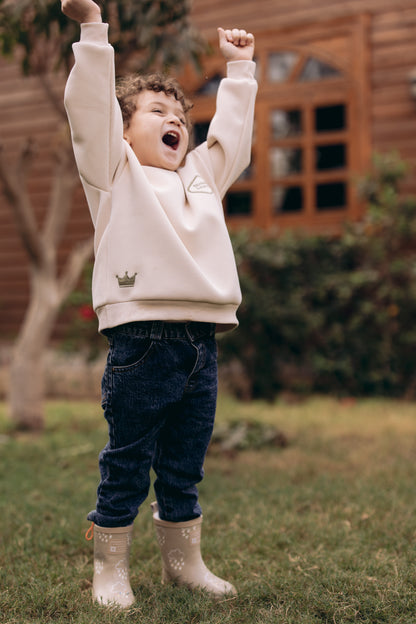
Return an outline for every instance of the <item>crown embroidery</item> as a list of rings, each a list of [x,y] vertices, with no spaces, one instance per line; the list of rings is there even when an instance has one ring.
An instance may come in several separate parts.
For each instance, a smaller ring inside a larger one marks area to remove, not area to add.
[[[120,288],[124,288],[133,287],[135,283],[135,279],[137,274],[137,272],[129,278],[128,271],[126,271],[124,276],[120,278],[117,274],[116,276]]]

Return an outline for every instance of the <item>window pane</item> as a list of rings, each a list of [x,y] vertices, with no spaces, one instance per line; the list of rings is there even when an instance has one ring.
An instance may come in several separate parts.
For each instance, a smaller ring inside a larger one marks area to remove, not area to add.
[[[207,96],[216,95],[222,77],[218,72],[210,79],[204,82],[201,86],[197,91],[197,95],[203,95]]]
[[[320,171],[344,168],[346,165],[346,148],[345,144],[338,144],[334,145],[316,146],[315,150],[316,162],[316,170]]]
[[[273,179],[278,179],[290,175],[301,173],[302,169],[302,150],[298,148],[276,148],[278,147],[270,149],[270,156],[271,174]]]
[[[252,160],[248,167],[242,172],[236,181],[237,182],[243,181],[251,179],[253,174],[254,166],[253,160]]]
[[[193,139],[195,147],[202,143],[206,140],[210,122],[197,122],[193,124]]]
[[[300,110],[290,110],[288,111],[276,109],[271,111],[270,117],[270,121],[272,136],[272,138],[276,140],[288,137],[296,136],[302,133],[302,114]]]
[[[341,76],[341,72],[336,68],[328,64],[323,62],[316,58],[310,57],[305,64],[303,69],[299,77],[299,81],[317,81],[332,77]]]
[[[278,52],[269,54],[268,73],[268,78],[271,83],[280,83],[286,81],[298,58],[298,54],[294,52]]]
[[[274,187],[272,190],[272,210],[274,214],[300,212],[303,207],[303,189],[299,186],[294,186],[292,187]]]
[[[316,188],[316,204],[318,210],[335,209],[345,208],[346,204],[346,183],[342,182],[319,184]]]
[[[225,201],[225,208],[227,216],[239,216],[250,215],[252,211],[252,196],[250,191],[246,191],[236,192],[230,191],[227,195]]]
[[[318,132],[334,131],[346,129],[346,109],[345,105],[333,105],[331,106],[318,107],[315,111],[315,130]]]

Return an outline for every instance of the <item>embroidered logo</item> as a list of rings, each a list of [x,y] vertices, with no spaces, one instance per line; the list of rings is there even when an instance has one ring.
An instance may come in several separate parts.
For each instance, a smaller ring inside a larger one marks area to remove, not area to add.
[[[191,182],[187,188],[188,192],[193,193],[199,193],[212,194],[213,192],[209,185],[205,182],[201,176],[196,175]]]
[[[137,272],[129,278],[128,271],[126,271],[124,276],[120,278],[117,274],[116,276],[120,288],[126,288],[133,287],[135,283]]]

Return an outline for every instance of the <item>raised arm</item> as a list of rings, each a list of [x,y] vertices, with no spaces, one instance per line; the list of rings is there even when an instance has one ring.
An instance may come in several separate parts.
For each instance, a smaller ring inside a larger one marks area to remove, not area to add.
[[[250,161],[254,114],[255,97],[257,90],[257,83],[254,77],[255,65],[253,61],[254,49],[254,38],[252,34],[240,29],[225,30],[218,27],[219,47],[227,63],[227,76],[221,82],[217,93],[216,112],[211,122],[206,144],[197,149],[203,157],[206,148],[214,180],[222,197],[248,165]]]
[[[75,58],[75,63],[67,82],[65,93],[65,104],[70,124],[74,151],[79,172],[84,183],[103,190],[109,190],[124,153],[123,148],[123,125],[121,113],[115,93],[114,51],[107,38],[108,25],[102,23],[100,8],[93,0],[62,0],[62,9],[68,17],[81,23],[81,38],[73,47]]]

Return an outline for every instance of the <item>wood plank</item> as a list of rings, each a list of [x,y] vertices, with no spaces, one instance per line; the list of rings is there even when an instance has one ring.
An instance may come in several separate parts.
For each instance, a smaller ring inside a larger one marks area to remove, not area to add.
[[[331,2],[327,0],[317,0],[312,3],[308,0],[298,0],[291,2],[287,0],[276,0],[262,1],[261,5],[262,9],[258,10],[259,3],[254,4],[249,0],[241,0],[238,5],[238,23],[243,26],[250,23],[250,30],[273,28],[280,28],[295,24],[299,25],[321,22],[336,18],[354,16],[364,13],[376,14],[392,10],[391,0],[345,0],[341,2]],[[215,32],[216,27],[222,23],[230,26],[234,25],[236,12],[234,2],[224,3],[218,0],[211,2],[207,0],[198,0],[193,4],[192,15],[197,25],[204,33],[211,29]],[[398,8],[398,12],[405,9],[414,10],[414,0],[401,0]]]

